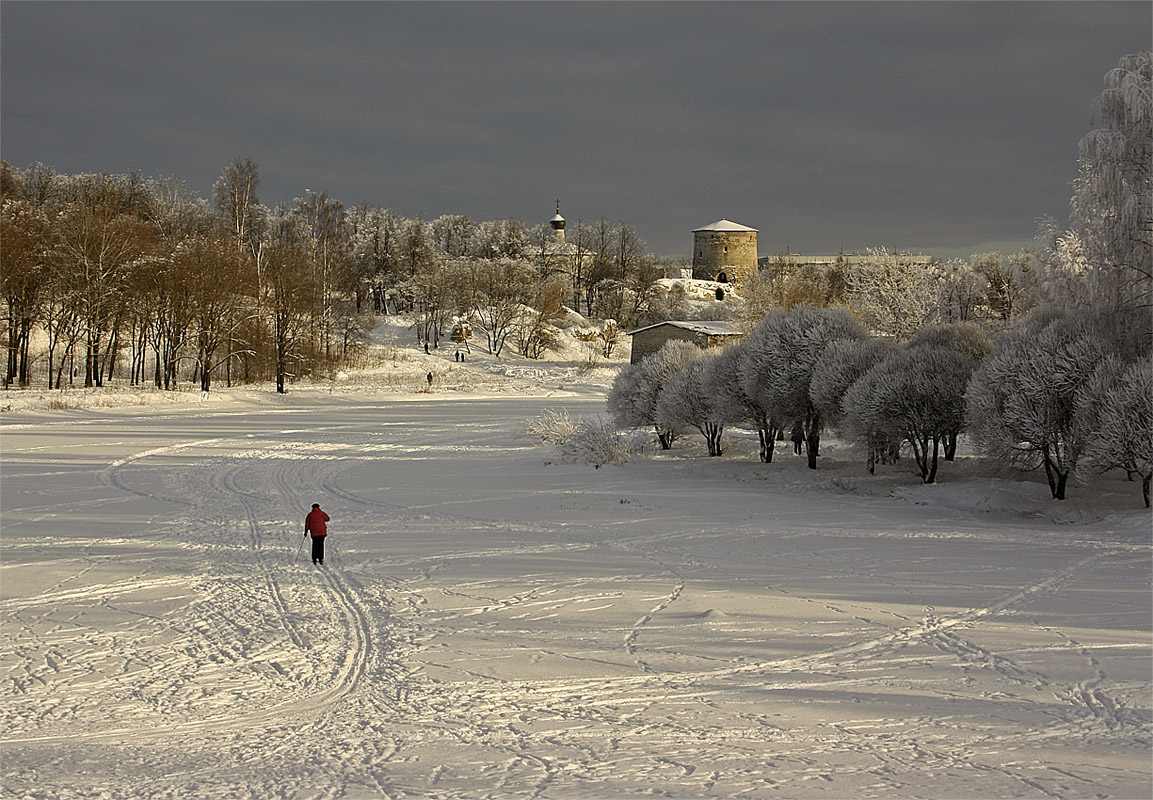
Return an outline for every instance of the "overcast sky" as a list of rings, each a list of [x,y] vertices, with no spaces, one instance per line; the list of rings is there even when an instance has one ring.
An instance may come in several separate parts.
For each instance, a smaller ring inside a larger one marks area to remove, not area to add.
[[[733,3],[237,2],[61,3],[4,1],[0,10],[0,156],[21,169],[38,160],[66,173],[139,171],[147,177],[176,176],[206,198],[225,164],[240,156],[260,164],[260,200],[267,205],[322,190],[347,205],[381,205],[409,217],[461,213],[478,220],[515,217],[531,225],[551,218],[557,198],[570,224],[601,218],[629,223],[659,256],[689,254],[693,230],[724,217],[758,229],[761,255],[790,251],[817,254],[885,246],[949,256],[1030,242],[1042,214],[1066,221],[1079,139],[1090,129],[1090,105],[1122,55],[1150,47],[1153,7],[1149,2],[755,2]]]

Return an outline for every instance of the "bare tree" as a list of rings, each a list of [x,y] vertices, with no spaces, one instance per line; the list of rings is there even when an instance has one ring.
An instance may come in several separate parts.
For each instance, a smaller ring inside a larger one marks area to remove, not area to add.
[[[56,256],[70,266],[75,278],[86,340],[85,386],[102,386],[107,358],[104,348],[113,353],[117,324],[126,302],[125,291],[132,263],[143,255],[150,244],[152,229],[133,213],[133,187],[119,184],[111,179],[101,179],[82,189],[80,200],[69,203],[60,215]]]
[[[248,158],[236,158],[224,168],[220,177],[213,186],[213,202],[235,236],[238,243],[251,249],[256,243],[260,218],[259,200],[256,193],[260,181],[257,163]]]
[[[5,196],[0,204],[0,238],[4,242],[0,252],[0,282],[7,307],[7,369],[5,375],[5,386],[16,380],[21,387],[28,387],[30,379],[30,345],[34,327],[38,322],[42,309],[47,281],[47,265],[50,249],[51,224],[46,208],[19,197]]]
[[[265,277],[263,285],[265,291],[264,306],[269,316],[273,339],[275,380],[277,393],[286,393],[288,380],[295,377],[297,366],[305,361],[305,344],[309,334],[309,323],[320,292],[308,253],[291,241],[273,240],[262,248],[262,266]]]

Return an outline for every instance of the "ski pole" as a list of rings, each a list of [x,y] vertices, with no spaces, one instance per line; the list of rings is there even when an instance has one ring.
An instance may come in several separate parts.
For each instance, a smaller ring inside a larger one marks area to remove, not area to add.
[[[309,531],[306,530],[303,535],[296,555],[298,557],[302,550]]]

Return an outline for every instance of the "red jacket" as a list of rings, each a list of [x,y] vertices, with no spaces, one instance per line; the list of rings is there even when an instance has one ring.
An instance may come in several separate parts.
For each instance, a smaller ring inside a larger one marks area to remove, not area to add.
[[[305,524],[305,531],[311,533],[312,538],[327,536],[326,523],[331,518],[324,511],[319,508],[313,508],[306,517]]]

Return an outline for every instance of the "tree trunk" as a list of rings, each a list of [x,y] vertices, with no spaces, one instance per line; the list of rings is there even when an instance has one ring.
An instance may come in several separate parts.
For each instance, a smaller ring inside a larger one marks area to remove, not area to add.
[[[1059,464],[1055,462],[1051,455],[1049,447],[1045,446],[1043,449],[1043,462],[1047,479],[1051,490],[1052,497],[1057,500],[1065,500],[1066,486],[1068,475],[1068,471],[1062,471]]]
[[[959,434],[954,431],[945,434],[945,449],[944,456],[945,460],[950,462],[954,461],[956,452]]]
[[[1148,474],[1143,476],[1142,483],[1143,496],[1146,509],[1151,507],[1151,479],[1153,479],[1153,474]]]
[[[762,463],[772,463],[777,433],[777,429],[770,424],[763,422],[758,424],[758,434],[760,442],[760,456]]]
[[[819,451],[822,425],[819,415],[814,414],[806,423],[805,428],[805,438],[806,452],[808,460],[808,468],[815,470],[817,467],[817,459],[819,455]]]
[[[17,324],[15,314],[15,304],[11,298],[8,299],[9,310],[8,329],[10,333],[7,348],[7,364],[4,385],[9,386],[17,373],[17,349],[15,340],[12,337],[12,332],[16,330]]]
[[[933,442],[931,460],[928,476],[924,482],[927,484],[934,484],[938,466],[938,457],[940,446],[940,438],[934,435]]]
[[[21,320],[19,344],[19,354],[18,377],[19,385],[23,388],[27,388],[30,383],[30,369],[29,348],[31,336],[33,319],[25,318]]]

